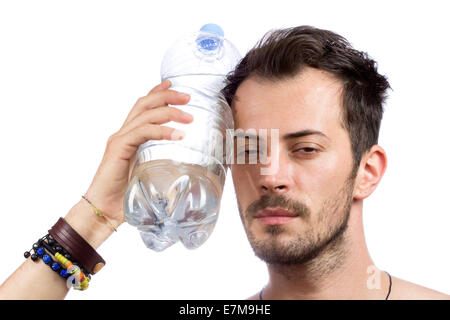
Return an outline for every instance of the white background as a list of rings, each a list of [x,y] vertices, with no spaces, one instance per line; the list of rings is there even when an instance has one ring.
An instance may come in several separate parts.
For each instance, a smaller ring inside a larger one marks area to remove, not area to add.
[[[388,168],[380,186],[364,204],[364,225],[370,253],[378,267],[396,276],[450,294],[450,261],[448,250],[450,239],[450,212],[448,204],[450,114],[448,94],[450,24],[444,2],[382,1],[373,2],[351,1],[171,1],[0,1],[0,195],[1,199],[0,250],[0,282],[4,281],[24,260],[23,253],[78,201],[89,185],[101,160],[108,137],[119,129],[136,100],[159,82],[159,67],[164,52],[173,41],[186,31],[194,31],[210,21],[221,25],[228,37],[244,55],[268,29],[306,24],[332,30],[344,36],[358,49],[366,51],[378,62],[380,72],[387,75],[393,88],[387,104],[380,135],[380,144],[388,153]],[[95,276],[86,292],[70,291],[67,299],[243,299],[257,292],[268,280],[265,264],[255,257],[247,241],[238,213],[231,178],[228,174],[219,220],[214,232],[205,245],[192,252],[178,244],[159,254],[147,249],[135,229],[125,223],[98,250],[108,264]]]

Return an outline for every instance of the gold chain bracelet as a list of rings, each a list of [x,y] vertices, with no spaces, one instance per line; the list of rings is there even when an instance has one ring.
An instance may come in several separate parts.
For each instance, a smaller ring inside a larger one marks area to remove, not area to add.
[[[93,208],[95,213],[97,216],[105,218],[105,219],[108,223],[114,230],[116,232],[117,232],[116,228],[113,225],[108,218],[97,209],[83,194],[82,197],[82,198],[86,200]]]

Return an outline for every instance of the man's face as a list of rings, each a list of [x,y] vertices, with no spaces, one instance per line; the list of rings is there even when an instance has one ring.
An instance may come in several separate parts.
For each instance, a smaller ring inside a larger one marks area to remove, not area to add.
[[[232,106],[235,123],[235,130],[268,129],[267,141],[269,162],[253,164],[232,164],[231,169],[240,213],[249,241],[257,256],[269,263],[285,264],[302,263],[315,257],[327,244],[342,240],[342,235],[346,227],[352,201],[353,185],[354,180],[352,176],[353,162],[350,139],[347,132],[342,126],[342,83],[328,73],[308,67],[292,79],[271,81],[249,76],[239,87]],[[278,148],[272,150],[270,129],[279,129]],[[261,169],[271,167],[278,160],[278,169],[268,174],[261,174]],[[255,145],[247,139],[244,146],[253,150]],[[286,209],[289,213],[279,211],[275,209]]]

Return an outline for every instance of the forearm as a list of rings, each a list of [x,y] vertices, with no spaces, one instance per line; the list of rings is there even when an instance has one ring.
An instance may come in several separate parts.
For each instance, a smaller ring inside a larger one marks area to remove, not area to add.
[[[141,97],[131,110],[120,130],[109,137],[102,160],[92,181],[85,195],[105,216],[101,217],[97,216],[88,202],[82,199],[73,207],[65,217],[65,221],[87,242],[96,250],[113,232],[111,225],[116,228],[124,222],[123,207],[124,196],[128,185],[132,168],[138,150],[138,146],[150,140],[179,140],[183,136],[176,133],[175,129],[160,124],[172,121],[187,124],[193,122],[193,117],[180,109],[166,106],[170,105],[185,105],[190,99],[189,95],[180,93],[174,90],[169,90],[171,83],[166,80],[152,89],[146,96]],[[29,257],[0,287],[0,299],[63,299],[69,290],[66,286],[65,280],[41,261],[32,261]],[[36,235],[36,239],[47,234],[43,229],[41,234]],[[72,249],[80,254],[81,249]],[[86,249],[85,243],[82,247]]]
[[[53,271],[42,260],[32,261],[30,257],[0,286],[0,299],[64,299],[70,289],[66,284],[66,280]],[[99,217],[94,214],[91,206],[85,200],[81,199],[77,204],[73,206],[69,212],[65,217],[66,222],[96,250],[110,235],[113,231],[111,227],[106,223],[103,217]],[[36,235],[36,239],[44,235],[47,232],[43,230],[42,234]]]

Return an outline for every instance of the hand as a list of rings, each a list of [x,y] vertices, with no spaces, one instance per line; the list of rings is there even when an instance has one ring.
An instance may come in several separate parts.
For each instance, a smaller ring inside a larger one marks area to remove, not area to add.
[[[191,96],[167,89],[171,86],[170,81],[166,80],[152,89],[146,96],[139,98],[127,117],[121,128],[108,139],[105,152],[99,167],[91,184],[85,195],[103,214],[117,226],[125,221],[123,210],[123,202],[130,175],[138,147],[149,140],[179,140],[183,138],[183,132],[172,128],[160,125],[172,121],[183,123],[189,123],[193,121],[193,116],[167,104],[184,106],[189,100]]]

